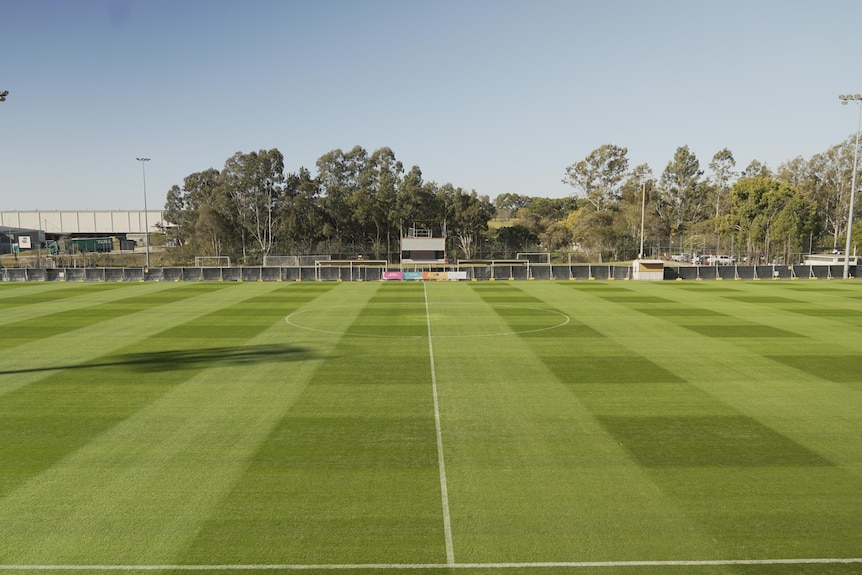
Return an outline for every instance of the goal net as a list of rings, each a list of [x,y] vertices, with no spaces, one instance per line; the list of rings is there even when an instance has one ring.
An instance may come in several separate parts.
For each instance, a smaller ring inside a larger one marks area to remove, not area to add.
[[[532,264],[551,264],[551,254],[548,252],[523,252],[515,254],[517,259],[526,261]]]
[[[328,255],[274,255],[264,256],[263,265],[266,267],[293,267],[314,266],[316,261],[321,261],[330,260],[332,256]]]
[[[230,257],[226,256],[195,256],[195,267],[231,267]]]

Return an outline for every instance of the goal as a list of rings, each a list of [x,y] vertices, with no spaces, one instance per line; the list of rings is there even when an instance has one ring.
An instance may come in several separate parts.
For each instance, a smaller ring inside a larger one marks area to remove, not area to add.
[[[195,256],[195,267],[231,267],[230,257],[226,256]]]
[[[516,260],[523,260],[531,263],[532,264],[544,264],[551,265],[551,254],[548,252],[520,252],[516,254]]]
[[[331,255],[270,255],[264,256],[263,263],[264,267],[309,267],[314,266],[317,261],[331,260]]]

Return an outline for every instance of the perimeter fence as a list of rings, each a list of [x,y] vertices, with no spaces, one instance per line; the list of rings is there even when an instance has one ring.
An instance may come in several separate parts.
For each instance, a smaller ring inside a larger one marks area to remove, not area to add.
[[[62,282],[218,281],[225,282],[276,281],[382,281],[389,267],[358,265],[354,264],[314,266],[174,267],[145,268],[125,267],[20,268],[4,267],[0,270],[0,282],[25,282],[29,281]],[[465,271],[467,280],[478,281],[525,280],[632,280],[632,267],[628,265],[600,264],[558,265],[511,262],[505,263],[411,267],[403,267],[415,271]],[[839,279],[843,277],[843,265],[774,265],[734,266],[668,266],[664,268],[664,280],[758,280]],[[857,266],[850,266],[850,277],[857,277]]]

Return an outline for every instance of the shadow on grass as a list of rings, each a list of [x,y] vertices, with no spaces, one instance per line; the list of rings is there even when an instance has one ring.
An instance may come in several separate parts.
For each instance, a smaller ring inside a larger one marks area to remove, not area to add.
[[[145,372],[159,372],[216,367],[258,364],[263,363],[302,361],[315,358],[311,351],[298,347],[272,344],[235,347],[221,347],[181,350],[167,350],[110,356],[90,362],[70,365],[34,367],[20,369],[0,370],[0,375],[57,371],[73,369],[83,369],[125,367]]]

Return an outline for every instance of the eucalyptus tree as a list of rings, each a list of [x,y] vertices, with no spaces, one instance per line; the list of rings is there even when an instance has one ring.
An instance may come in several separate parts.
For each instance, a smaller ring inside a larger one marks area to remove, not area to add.
[[[474,191],[468,193],[461,188],[456,188],[450,184],[445,184],[438,189],[437,196],[444,215],[444,226],[447,235],[457,239],[457,247],[466,259],[473,258],[477,247],[477,241],[488,228],[488,222],[494,217],[495,209],[488,196],[480,196]]]
[[[500,227],[495,230],[489,230],[488,235],[504,258],[512,258],[517,252],[538,251],[539,237],[525,226],[520,223],[516,223],[513,225]]]
[[[600,262],[604,253],[616,253],[618,244],[618,231],[615,225],[615,214],[610,210],[597,210],[594,204],[589,203],[570,213],[567,218],[565,224],[569,229],[571,240],[577,249],[586,253],[590,260],[597,258]]]
[[[764,177],[773,177],[774,175],[771,169],[765,164],[754,158],[742,172],[742,176],[748,178],[761,176]]]
[[[714,186],[716,198],[715,199],[715,217],[717,218],[721,215],[722,199],[726,197],[726,192],[733,184],[738,174],[734,169],[736,162],[731,151],[726,147],[715,154],[709,165],[712,175],[711,180]]]
[[[716,237],[716,254],[721,252],[720,246],[721,238],[719,218],[722,213],[726,211],[728,202],[727,193],[738,175],[734,169],[736,162],[732,153],[728,148],[724,148],[715,154],[709,165],[711,173],[710,181],[714,195],[715,215],[710,227],[714,230]]]
[[[661,176],[659,184],[660,200],[659,206],[660,214],[672,234],[683,231],[690,225],[708,217],[707,193],[708,191],[701,178],[703,174],[698,158],[689,150],[688,146],[682,146],[677,148],[673,158],[667,165]]]
[[[494,201],[498,216],[505,221],[507,221],[522,208],[526,207],[532,203],[533,198],[526,196],[513,193],[504,193],[498,195]]]
[[[398,238],[398,213],[397,196],[404,170],[401,162],[397,160],[393,151],[388,146],[374,151],[365,163],[360,172],[360,184],[350,197],[349,204],[353,207],[355,218],[365,226],[370,237],[376,257],[380,258],[382,252],[389,252],[393,247],[393,240]]]
[[[559,250],[570,243],[570,233],[565,224],[565,220],[570,212],[575,209],[580,201],[570,197],[564,198],[553,198],[531,197],[526,205],[517,211],[518,222],[530,231],[532,235],[538,238],[543,249],[549,251]]]
[[[225,215],[231,216],[243,237],[243,256],[247,256],[246,247],[246,238],[253,240],[259,253],[264,257],[270,254],[276,242],[276,232],[280,227],[280,221],[284,213],[284,198],[285,180],[283,155],[276,149],[245,153],[238,152],[226,161],[225,166],[219,176],[218,186],[222,191],[226,203],[221,206],[226,210]]]
[[[215,206],[220,205],[218,182],[220,171],[211,168],[203,171],[192,173],[184,178],[182,187],[176,185],[172,186],[167,195],[165,207],[165,221],[173,225],[169,227],[178,246],[186,246],[200,255],[222,255],[224,250],[229,249],[234,238],[229,221]]]
[[[442,230],[443,218],[441,206],[437,196],[437,185],[433,182],[423,182],[422,170],[417,166],[413,166],[402,178],[397,194],[394,217],[400,231],[411,226],[416,222],[433,222],[438,230]]]
[[[822,227],[818,234],[818,238],[830,242],[833,248],[837,249],[839,245],[839,238],[845,234],[849,204],[849,192],[851,183],[855,149],[855,141],[852,137],[822,153],[816,154],[808,161],[798,157],[781,165],[776,177],[795,186],[808,198],[815,202]]]
[[[284,240],[286,247],[297,248],[300,252],[311,253],[316,252],[315,246],[316,242],[323,237],[323,209],[319,201],[319,186],[317,180],[312,177],[308,169],[301,167],[297,173],[287,175],[282,219],[279,235]]]
[[[165,232],[173,243],[178,246],[182,246],[186,243],[186,239],[191,237],[191,231],[194,227],[187,213],[186,206],[186,201],[183,190],[177,185],[173,185],[169,190],[166,196],[166,200],[163,212],[163,221],[171,225],[166,226]]]
[[[605,144],[594,150],[583,160],[571,165],[566,168],[566,175],[562,181],[576,189],[575,193],[581,195],[599,211],[611,209],[619,198],[620,188],[628,172],[628,165],[627,148],[620,147],[610,144]]]
[[[332,150],[319,158],[316,163],[318,174],[317,178],[320,186],[321,202],[325,219],[321,230],[330,240],[335,239],[334,249],[342,249],[346,243],[354,243],[361,240],[361,230],[356,221],[349,199],[361,186],[361,175],[368,158],[367,151],[360,146],[356,146],[346,153],[339,149]]]
[[[790,185],[767,176],[758,176],[740,179],[731,189],[731,203],[729,213],[723,219],[725,229],[735,235],[738,245],[743,246],[750,262],[769,261],[776,252],[783,253],[785,257],[801,251],[806,237],[817,228],[817,212],[815,203]]]

